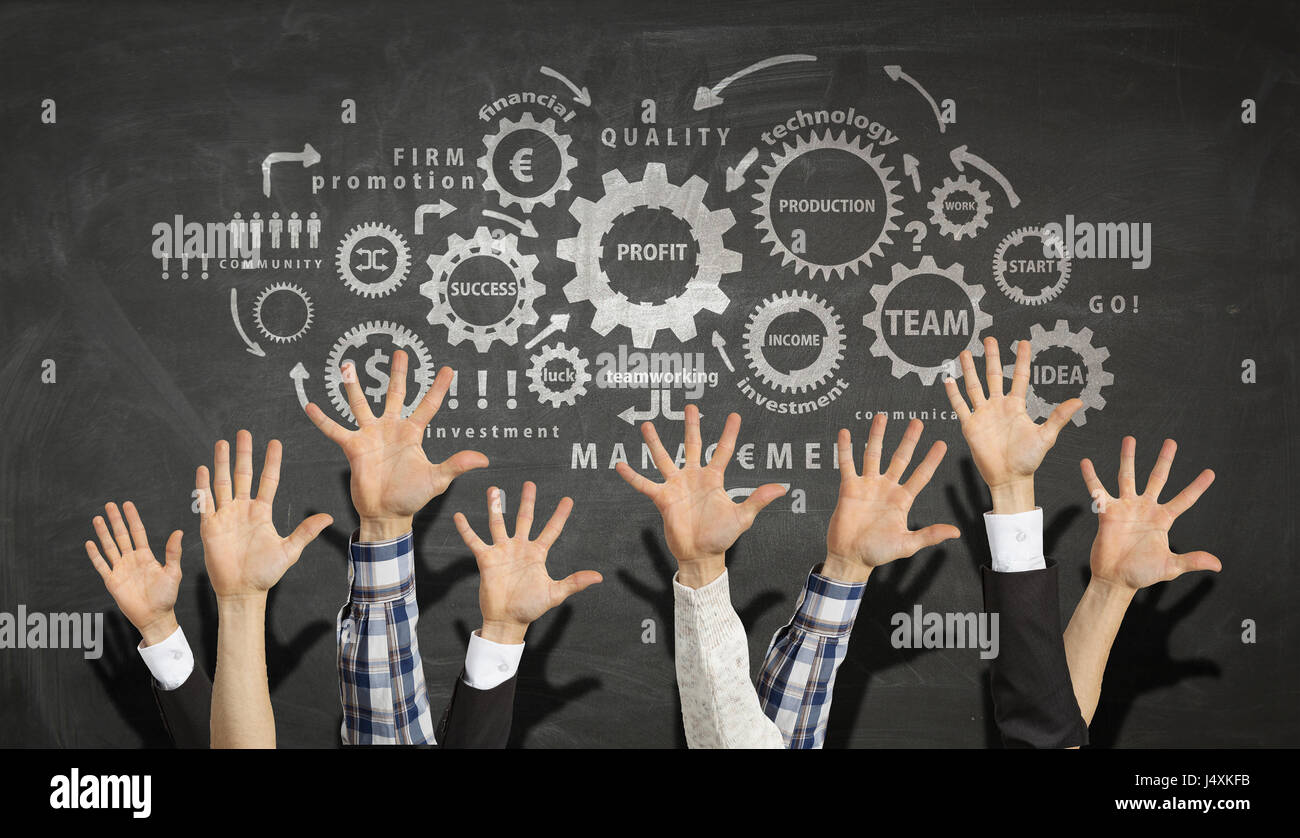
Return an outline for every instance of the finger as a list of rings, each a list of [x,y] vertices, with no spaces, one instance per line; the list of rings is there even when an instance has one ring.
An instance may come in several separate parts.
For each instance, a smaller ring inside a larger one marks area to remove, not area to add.
[[[1168,512],[1176,519],[1196,503],[1213,482],[1215,478],[1214,472],[1209,469],[1205,469],[1186,487],[1176,496],[1165,505]]]
[[[1221,561],[1211,553],[1204,551],[1194,551],[1183,554],[1174,554],[1173,558],[1180,575],[1187,572],[1203,571],[1220,572],[1222,568]]]
[[[525,540],[529,539],[531,527],[533,521],[536,492],[536,485],[531,481],[525,481],[522,489],[516,519],[515,537],[522,536]]]
[[[708,464],[712,468],[724,473],[734,452],[741,423],[741,417],[735,412],[728,415],[723,431],[715,448],[714,453]]]
[[[899,481],[911,460],[914,451],[923,431],[923,421],[914,418],[909,424],[897,449],[891,458],[889,466],[886,472],[886,476],[895,482]]]
[[[1177,445],[1173,439],[1165,439],[1142,494],[1149,495],[1158,502],[1159,495],[1167,480],[1171,467],[1176,455]]]
[[[966,392],[971,404],[972,409],[977,409],[986,401],[984,392],[975,367],[972,354],[969,350],[965,350],[960,353],[959,358]]]
[[[1004,395],[1003,382],[1003,374],[999,348],[995,337],[989,336],[984,339],[984,349],[988,395],[991,398]]]
[[[328,439],[339,445],[343,445],[346,441],[351,432],[346,429],[331,419],[314,403],[308,403],[305,408],[305,412],[313,423]]]
[[[535,541],[548,550],[555,543],[562,531],[574,505],[572,499],[566,496],[562,498],[553,514]]]
[[[1120,497],[1127,498],[1136,496],[1135,479],[1135,459],[1136,441],[1133,436],[1125,436],[1122,441],[1120,459],[1120,466],[1118,474]]]
[[[207,521],[214,512],[214,505],[209,472],[206,466],[199,466],[196,470],[195,487],[199,494],[198,499],[200,507],[199,509],[201,522]]]
[[[97,546],[91,540],[87,540],[84,545],[89,558],[103,580],[107,582],[111,574],[111,568],[100,552]]]
[[[551,609],[564,602],[569,597],[593,585],[603,581],[603,577],[597,571],[578,571],[561,580],[552,582],[551,589]]]
[[[134,502],[129,501],[123,504],[123,509],[131,538],[135,549],[149,549],[146,531]]]
[[[467,450],[456,453],[442,462],[437,466],[449,480],[454,480],[468,471],[489,466],[489,461],[485,454],[477,451]]]
[[[121,554],[113,539],[105,519],[101,516],[96,516],[93,520],[93,527],[103,549],[104,553],[114,566],[121,560]]]
[[[489,516],[489,529],[495,545],[510,539],[504,521],[504,493],[497,487],[493,486],[488,488],[487,493]]]
[[[883,441],[887,420],[885,413],[879,412],[874,417],[870,427],[862,471],[862,477],[873,477],[879,475],[883,448]]]
[[[218,510],[232,500],[233,496],[230,472],[230,458],[229,443],[224,440],[218,440],[214,447],[213,497]]]
[[[394,350],[390,367],[390,378],[383,416],[391,416],[400,419],[405,404],[407,380],[408,357],[405,350]]]
[[[372,423],[375,418],[359,383],[355,363],[346,360],[340,368],[341,376],[347,399],[348,404],[359,428]]]
[[[947,540],[960,537],[960,531],[955,526],[944,524],[937,524],[929,526],[917,531],[908,532],[903,541],[903,548],[910,551],[908,555],[913,555],[923,549],[937,545]]]
[[[964,399],[961,395],[955,378],[944,378],[943,384],[951,406],[960,421],[964,421],[972,414]]]
[[[699,465],[702,446],[700,424],[698,407],[693,404],[687,404],[684,410],[685,420],[684,454],[686,465]]]
[[[282,447],[280,441],[272,439],[268,444],[257,493],[257,500],[269,504],[273,502],[279,481],[282,457]]]
[[[1022,401],[1026,400],[1031,373],[1031,366],[1030,359],[1032,347],[1030,341],[1022,339],[1016,342],[1016,359],[1010,395]]]
[[[1096,497],[1098,492],[1106,494],[1104,485],[1097,475],[1093,464],[1090,459],[1086,458],[1080,461],[1080,466],[1083,479],[1090,496]]]
[[[241,429],[237,434],[236,440],[234,478],[233,484],[235,499],[249,499],[253,474],[252,457],[252,440],[251,433]]]
[[[904,485],[905,489],[914,497],[918,495],[928,483],[946,454],[946,443],[940,440],[933,443],[926,456],[913,472]]]
[[[181,570],[183,531],[178,529],[169,536],[165,546],[165,564],[167,571],[172,573],[179,578]]]
[[[644,495],[653,499],[657,495],[660,485],[648,479],[641,475],[624,462],[618,462],[615,467],[616,473],[637,491]]]
[[[300,523],[285,541],[294,560],[298,558],[305,547],[334,521],[331,515],[320,513],[308,517]]]
[[[115,542],[121,554],[126,555],[133,551],[128,531],[116,504],[109,502],[105,507],[112,530]]]
[[[455,371],[450,367],[444,366],[439,371],[433,383],[415,408],[410,418],[421,430],[429,424],[436,414],[455,377]]]
[[[786,493],[786,488],[780,484],[770,483],[758,487],[741,505],[741,514],[745,522],[746,527],[750,526],[760,512],[769,504]]]
[[[454,516],[454,523],[459,534],[468,548],[476,555],[483,551],[488,549],[488,546],[477,536],[464,514],[457,512]]]
[[[1071,419],[1079,409],[1083,408],[1083,402],[1077,398],[1071,398],[1057,406],[1049,416],[1042,427],[1042,431],[1050,442],[1054,444],[1060,432]]]
[[[851,432],[846,429],[840,429],[837,440],[837,453],[839,466],[841,473],[841,484],[857,477],[854,452],[852,446]]]
[[[642,424],[641,429],[643,437],[650,450],[654,463],[665,478],[677,472],[676,465],[661,442],[654,425],[647,421]]]

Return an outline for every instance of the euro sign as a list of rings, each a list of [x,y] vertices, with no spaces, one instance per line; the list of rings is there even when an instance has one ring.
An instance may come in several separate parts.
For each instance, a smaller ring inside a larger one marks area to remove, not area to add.
[[[530,183],[534,179],[531,173],[533,149],[532,147],[523,147],[514,154],[509,164],[510,172],[519,183]]]

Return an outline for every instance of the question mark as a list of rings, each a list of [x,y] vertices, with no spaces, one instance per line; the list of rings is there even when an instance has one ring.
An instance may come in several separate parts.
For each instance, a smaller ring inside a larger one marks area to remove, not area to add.
[[[924,223],[919,220],[915,220],[906,225],[904,229],[909,232],[913,232],[914,235],[912,247],[913,251],[921,251],[921,244],[928,234],[928,229]]]

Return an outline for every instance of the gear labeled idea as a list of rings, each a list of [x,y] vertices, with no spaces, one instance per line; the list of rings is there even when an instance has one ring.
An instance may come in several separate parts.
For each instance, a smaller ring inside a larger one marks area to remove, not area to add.
[[[1085,424],[1088,410],[1101,411],[1106,405],[1106,399],[1101,393],[1102,388],[1114,384],[1114,375],[1103,368],[1110,354],[1107,348],[1093,346],[1093,331],[1086,326],[1076,332],[1071,330],[1067,320],[1058,320],[1050,331],[1039,324],[1032,325],[1030,332],[1030,361],[1033,372],[1026,398],[1026,409],[1029,417],[1039,420],[1048,418],[1057,403],[1050,403],[1036,392],[1035,386],[1044,384],[1044,380],[1035,364],[1044,351],[1054,348],[1065,348],[1077,357],[1082,367],[1083,386],[1077,396],[1083,403],[1083,407],[1074,414],[1072,421],[1077,427]],[[1055,376],[1069,383],[1076,379],[1069,377],[1068,367]],[[1004,375],[1010,377],[1014,370],[1014,365],[1004,365]]]

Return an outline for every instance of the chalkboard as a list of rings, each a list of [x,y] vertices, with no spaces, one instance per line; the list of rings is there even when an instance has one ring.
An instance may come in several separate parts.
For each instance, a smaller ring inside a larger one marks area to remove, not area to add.
[[[837,488],[832,445],[840,426],[864,440],[871,412],[890,412],[889,446],[912,414],[951,451],[913,511],[916,523],[954,522],[965,536],[874,575],[835,692],[828,746],[994,746],[986,663],[974,649],[896,649],[889,640],[895,612],[979,610],[985,497],[941,387],[946,361],[981,336],[1033,341],[1038,408],[1084,393],[1083,424],[1068,426],[1037,477],[1049,555],[1062,565],[1062,610],[1067,616],[1082,591],[1095,524],[1077,462],[1087,455],[1112,483],[1122,435],[1135,434],[1143,474],[1166,436],[1181,445],[1170,486],[1213,467],[1218,481],[1172,532],[1175,550],[1210,549],[1224,561],[1221,575],[1182,578],[1139,594],[1116,643],[1091,737],[1103,746],[1297,745],[1296,360],[1296,5],[1084,3],[516,3],[469,3],[256,3],[7,4],[0,14],[4,131],[0,495],[0,611],[104,613],[103,656],[89,661],[79,649],[0,649],[1,745],[123,747],[166,744],[131,627],[118,614],[81,548],[104,501],[134,500],[158,544],[173,527],[186,530],[179,615],[203,668],[215,664],[215,613],[191,499],[193,470],[240,427],[286,446],[276,518],[285,531],[311,511],[337,519],[276,588],[268,614],[268,664],[281,746],[332,747],[339,741],[334,619],[347,594],[346,543],[353,524],[344,458],[304,417],[300,397],[343,419],[326,366],[350,356],[368,387],[379,387],[394,345],[457,370],[456,400],[436,417],[426,448],[438,459],[464,447],[486,452],[493,467],[466,475],[417,519],[419,636],[433,706],[443,706],[478,618],[476,571],[450,520],[456,510],[485,525],[484,489],[536,480],[542,507],[572,495],[577,507],[550,561],[555,574],[593,567],[606,578],[532,627],[520,675],[513,741],[519,747],[666,747],[684,744],[673,668],[671,570],[656,511],[611,470],[619,450],[642,467],[638,420],[652,417],[673,450],[682,438],[671,417],[694,400],[714,440],[728,411],[740,412],[750,459],[729,469],[729,488],[786,482],[792,491],[762,515],[731,553],[733,599],[748,629],[754,669],[821,551]]]

